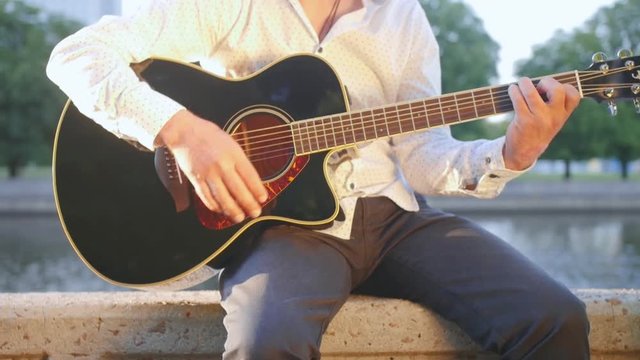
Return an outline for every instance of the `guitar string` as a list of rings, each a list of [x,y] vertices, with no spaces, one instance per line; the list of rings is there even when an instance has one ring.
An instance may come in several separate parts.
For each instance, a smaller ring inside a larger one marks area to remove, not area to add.
[[[462,99],[453,98],[452,100],[439,101],[435,104],[436,99],[417,100],[414,102],[401,105],[406,107],[401,109],[390,110],[393,106],[382,108],[363,110],[351,113],[340,113],[318,118],[298,121],[291,123],[265,128],[232,133],[232,136],[235,136],[235,140],[242,143],[246,140],[246,134],[252,133],[263,132],[263,134],[251,136],[251,144],[256,145],[263,143],[271,143],[275,140],[289,140],[292,136],[291,125],[298,125],[298,130],[303,129],[316,131],[320,126],[320,131],[325,131],[326,125],[330,125],[332,130],[345,131],[350,131],[352,120],[360,120],[375,117],[374,122],[377,124],[381,116],[391,115],[392,120],[396,120],[399,113],[408,111],[413,112],[416,108],[429,110],[429,106],[436,107],[436,113],[447,113],[457,111],[461,112],[478,109],[478,103],[483,107],[492,107],[492,105],[502,106],[505,100],[509,96],[502,96],[508,91],[497,91],[495,92],[487,93],[476,95],[468,93],[468,98]],[[286,131],[274,132],[269,132],[269,130],[277,128],[286,128]],[[368,121],[358,121],[356,125],[366,125]],[[283,137],[274,139],[273,136],[284,135]],[[442,97],[450,97],[454,94],[442,95]],[[489,116],[496,113],[493,112],[482,116]],[[268,138],[267,140],[261,141],[257,141],[261,138]],[[448,108],[448,109],[440,111],[439,107]],[[349,117],[337,121],[336,118]],[[314,124],[319,121],[323,122],[320,124]],[[496,89],[505,86],[499,86],[493,89]],[[434,102],[432,105],[426,102]],[[460,96],[467,95],[460,93]],[[339,127],[334,126],[339,123]],[[492,101],[487,104],[486,101]],[[451,106],[457,106],[452,109]],[[310,140],[306,138],[302,140]]]
[[[429,118],[430,110],[434,110],[433,107],[436,107],[436,114],[440,114],[439,118],[444,122],[437,125],[448,125],[456,123],[489,116],[496,113],[485,114],[479,115],[477,103],[482,101],[481,97],[476,98],[471,98],[471,102],[464,102],[458,101],[459,107],[455,109],[456,113],[465,114],[466,120],[458,119],[452,122],[447,119],[446,113],[453,113],[454,110],[438,111],[439,106],[435,104],[430,107],[413,104],[409,107],[395,112],[390,112],[396,123],[399,123],[400,132],[405,132],[402,123],[407,120],[412,120],[411,124],[404,125],[412,125],[416,118],[420,121],[425,121],[421,118],[421,114],[426,115],[427,128],[432,126]],[[310,141],[315,138],[316,148],[322,142],[326,146],[330,143],[329,139],[333,138],[334,145],[331,147],[337,147],[337,137],[344,141],[349,137],[343,132],[353,129],[352,124],[347,124],[347,127],[341,126],[343,134],[342,136],[336,130],[335,124],[331,124],[331,129],[334,132],[327,137],[326,124],[324,121],[321,125],[314,124],[308,127],[316,134],[312,137],[309,133],[307,137],[300,138],[299,142],[308,141],[310,150],[313,147]],[[378,126],[385,127],[389,125],[387,122],[380,124],[380,120],[388,120],[381,118],[382,113],[376,113],[373,111],[364,111],[361,117],[362,121],[362,126],[356,128],[359,135],[365,135],[363,141],[368,141],[379,137],[377,130]],[[258,151],[264,148],[272,148],[278,146],[290,145],[292,136],[290,131],[280,132],[288,136],[274,139],[274,133],[265,134],[270,137],[268,141],[252,141],[251,144],[255,145],[266,142],[268,143],[269,147],[261,147],[253,146],[251,150]],[[502,96],[502,100],[494,103],[499,107],[504,105],[506,97]],[[274,140],[282,140],[285,139],[288,141],[279,143],[273,143]],[[245,138],[238,141],[243,145],[247,144]],[[582,88],[588,87],[598,87],[594,85],[587,85]],[[511,108],[507,110],[502,109],[504,113],[512,110]],[[382,136],[396,135],[387,133]],[[370,134],[368,130],[373,130],[373,135]],[[483,104],[483,106],[489,106],[494,104]],[[346,120],[341,120],[342,126]],[[622,84],[619,86],[624,86],[627,84]],[[408,113],[403,116],[403,112]],[[419,130],[412,126],[414,130]],[[425,127],[420,127],[421,131]],[[260,129],[260,131],[265,131],[265,129]],[[353,136],[354,140],[358,136]],[[278,151],[283,149],[274,149]],[[263,154],[266,152],[262,152],[258,154]],[[416,106],[419,108],[415,111]],[[323,142],[322,136],[325,138]],[[256,138],[260,136],[253,136]]]
[[[283,157],[289,157],[295,154],[295,137],[290,126],[294,124],[299,126],[298,131],[304,126],[307,131],[306,137],[299,137],[297,142],[304,146],[307,141],[310,152],[305,153],[311,153],[327,147],[328,143],[325,121],[329,119],[333,133],[329,135],[337,142],[337,134],[343,141],[348,139],[345,131],[353,133],[352,139],[354,143],[373,141],[380,137],[377,131],[378,126],[389,127],[387,116],[391,117],[398,126],[400,133],[417,131],[433,127],[429,121],[430,110],[434,110],[443,123],[436,126],[450,125],[473,120],[504,112],[510,112],[512,108],[505,110],[500,107],[510,103],[507,91],[509,84],[484,88],[492,92],[478,95],[473,94],[484,89],[478,89],[443,95],[437,98],[438,103],[427,104],[428,101],[434,102],[436,99],[429,99],[379,108],[363,110],[349,114],[336,114],[326,117],[314,118],[276,126],[233,133],[232,136],[245,135],[250,133],[263,132],[269,132],[261,135],[256,135],[251,138],[252,146],[267,142],[267,146],[253,146],[247,149],[244,137],[237,140],[245,151],[249,152],[249,158],[254,161],[259,161]],[[501,110],[480,116],[473,116],[465,120],[460,119],[448,123],[446,113],[453,113],[469,115],[466,111],[472,111],[470,115],[479,115],[477,103],[489,99],[494,100],[490,103],[481,105],[501,108]],[[599,71],[582,71],[577,74],[583,74],[579,81],[584,82],[630,70],[626,67],[611,70],[605,74]],[[576,71],[553,75],[559,81],[572,80],[566,83],[576,85],[575,77]],[[416,130],[414,109],[419,114],[424,113],[427,126]],[[582,86],[583,91],[590,88],[607,89],[614,86],[601,87],[593,84],[586,84]],[[343,137],[336,130],[334,118],[340,118],[339,127],[342,131]],[[411,122],[405,126],[413,130],[404,131],[402,124],[407,120]],[[359,119],[358,127],[353,127],[353,118]],[[266,140],[253,142],[253,140],[262,137],[270,137]],[[356,130],[364,139],[357,141]],[[314,138],[317,149],[313,149],[311,142]],[[285,131],[270,132],[278,128],[286,129]],[[285,152],[269,157],[263,157],[274,153]],[[274,145],[273,141],[288,140]],[[273,136],[283,135],[287,136],[274,139]],[[319,147],[324,136],[324,147]],[[588,95],[597,93],[600,91],[590,91]],[[468,96],[458,101],[458,96]],[[390,136],[396,134],[387,133],[382,136]],[[534,78],[534,82],[542,78]],[[383,120],[383,124],[379,124],[379,120]],[[371,135],[368,130],[374,130]],[[450,107],[446,111],[442,108]],[[315,124],[320,120],[322,124]],[[452,104],[457,106],[452,109]],[[406,108],[399,109],[402,105]],[[315,135],[310,134],[310,129]],[[262,156],[259,160],[256,156]],[[261,151],[265,149],[270,151]]]
[[[583,82],[593,80],[602,77],[604,77],[630,70],[625,67],[613,69],[604,75],[601,71],[581,71],[577,73],[582,75],[580,79]],[[508,85],[500,85],[493,87],[488,87],[448,94],[441,95],[435,98],[426,99],[423,101],[429,101],[450,96],[457,95],[463,96],[468,94],[472,96],[474,92],[486,90],[492,90],[510,86]],[[269,128],[265,128],[235,133],[232,135],[244,135],[254,132],[264,131],[268,129],[282,128],[286,128],[289,130],[291,123],[273,126]],[[575,80],[575,72],[571,71],[554,75],[553,76],[558,80]],[[316,121],[324,119],[325,117],[314,118],[296,121],[294,124],[298,124]],[[364,109],[359,112],[384,109],[386,108],[378,108],[374,109]],[[542,77],[538,78],[533,78],[532,81],[539,81]],[[577,82],[570,81],[569,84],[577,85]],[[640,65],[632,67],[634,69],[639,68]],[[399,104],[397,106],[405,105],[409,103]],[[335,114],[330,117],[341,115],[342,114]],[[446,103],[447,105],[455,100]]]
[[[249,155],[251,160],[266,160],[270,158],[275,158],[285,156],[289,156],[293,154],[292,150],[295,150],[291,141],[289,141],[258,148],[251,148],[251,150],[256,150],[271,149],[268,151],[263,151],[256,153],[252,151]],[[351,137],[355,143],[371,141],[380,137],[376,130],[380,124],[372,123],[372,126],[364,126],[358,129],[358,136],[344,135],[337,134],[336,139],[339,138],[344,141]],[[416,118],[415,114],[409,113],[397,117],[399,133],[409,132],[413,132],[413,129],[405,131],[403,128],[410,128],[415,122]],[[468,120],[461,120],[447,121],[446,116],[444,119],[445,123],[432,126],[429,122],[428,116],[424,117],[418,117],[418,121],[422,123],[427,122],[428,127],[422,127],[418,130],[440,126],[450,125],[467,121],[471,121],[474,119],[486,117],[485,115],[476,117],[471,115]],[[326,139],[323,141],[322,137],[326,137],[326,133],[319,136],[316,133],[315,140],[316,138],[315,152],[326,147],[340,147],[335,144],[332,146],[328,146],[331,142]],[[274,153],[278,154],[273,157],[264,157],[264,155],[270,155]],[[398,133],[387,133],[382,136],[396,135]],[[314,146],[311,144],[307,146],[311,150]],[[311,141],[311,136],[305,140]],[[420,113],[427,113],[421,109]],[[277,146],[282,146],[279,148],[273,148]],[[359,137],[363,139],[358,141]],[[503,112],[508,112],[508,109]],[[406,124],[403,127],[402,123]],[[259,158],[256,156],[263,156]]]
[[[248,158],[253,161],[262,161],[266,160],[286,157],[288,158],[295,155],[295,148],[290,141],[260,148],[260,150],[265,149],[270,149],[267,151],[263,151],[256,153],[250,150]],[[358,134],[365,138],[361,140],[356,140],[357,137],[353,139],[352,143],[359,143],[372,141],[382,137],[396,135],[396,133],[379,136],[376,131],[377,127],[374,122],[373,126],[366,126],[362,127],[363,132],[359,131]],[[425,127],[419,129],[406,131],[406,133],[455,124],[482,118],[487,116],[483,116],[477,117],[473,117],[466,120],[458,120],[451,122]],[[332,146],[328,146],[327,140],[323,142],[321,138],[316,137],[316,150],[297,155],[316,152],[328,148],[340,147],[338,145]],[[412,124],[415,120],[415,115],[410,114],[401,115],[396,118],[398,123],[404,122]],[[341,140],[348,140],[348,136],[339,136]],[[428,117],[423,117],[422,122],[428,122]],[[398,128],[402,130],[403,126],[401,124]],[[276,146],[284,146],[279,148],[273,148]],[[251,150],[256,150],[256,148],[251,148]],[[405,133],[404,130],[399,133]],[[311,140],[310,136],[307,140]]]
[[[285,134],[287,140],[291,135],[291,125],[296,124],[299,129],[304,126],[306,128],[312,127],[316,129],[318,125],[316,124],[309,125],[309,123],[314,123],[318,121],[322,121],[321,127],[322,125],[324,127],[326,120],[330,120],[339,116],[347,116],[344,114],[334,114],[330,116],[298,121],[294,123],[284,124],[271,127],[234,133],[231,135],[240,135],[244,136],[249,133],[256,132],[268,132],[262,135],[253,136],[252,141],[262,137],[269,137],[268,142],[272,142],[274,134],[275,135]],[[472,92],[464,93],[456,93],[456,95],[464,96],[465,95],[470,96],[472,101],[472,109],[476,108],[475,103],[485,100],[493,94],[497,94],[498,96],[493,96],[494,100],[497,97],[501,99],[502,92],[487,93],[476,96],[472,93],[479,90],[473,90]],[[452,100],[440,101],[438,105],[449,106],[453,103],[466,105],[466,103],[461,103],[457,98],[453,98]],[[363,110],[359,112],[361,114],[378,111],[384,111],[390,107],[383,108],[367,110]],[[279,133],[270,132],[268,131],[277,128],[283,128],[287,130]],[[574,73],[567,73],[566,78],[569,79],[574,79],[575,75]],[[354,112],[349,119],[350,122],[354,117],[358,118],[357,112]],[[421,101],[416,101],[416,103],[409,104],[412,111],[415,104]],[[423,101],[423,107],[427,101],[433,101],[433,99],[427,99]],[[493,88],[491,90],[506,87],[506,85]],[[468,109],[458,106],[458,109],[463,110]],[[454,94],[441,96],[444,97],[450,97]],[[346,121],[341,119],[340,123],[344,123]],[[583,81],[589,81],[588,77],[587,79],[583,79]],[[557,76],[558,80],[564,80]]]
[[[270,144],[274,140],[273,136],[282,134],[287,136],[281,139],[286,139],[288,142],[291,135],[291,129],[290,124],[283,124],[285,125],[280,125],[269,128],[265,128],[235,133],[243,136],[251,132],[262,132],[266,134],[262,135],[252,136],[252,141],[257,139],[261,137],[268,137],[268,141]],[[309,125],[304,122],[310,123],[313,122],[322,121],[321,127],[325,127],[326,123],[325,124],[326,120],[334,120],[340,116],[344,116],[345,115],[335,114],[329,117],[312,119],[299,121],[294,124],[298,126],[299,129],[303,127],[309,128],[313,127],[314,130],[316,130],[318,125],[316,124]],[[486,99],[482,98],[493,94],[484,94],[476,96],[472,93],[467,93],[471,100],[472,109],[476,109],[477,105],[476,103]],[[460,102],[456,97],[451,100],[447,101],[439,101],[445,107],[450,105],[450,103],[457,103],[458,105],[458,109],[463,111],[468,109],[467,107],[463,107],[459,106],[460,104],[467,105],[467,103]],[[285,129],[286,131],[279,133],[268,131],[280,127]],[[385,108],[379,110],[364,110],[359,113],[364,114],[368,112],[374,113],[376,116],[375,111],[384,111]],[[350,122],[353,118],[357,119],[363,115],[358,116],[357,113],[353,113],[349,119]],[[416,104],[411,104],[409,110],[413,111]],[[494,97],[500,98],[500,92],[495,92],[499,95]],[[343,125],[346,120],[343,120],[339,122]],[[335,122],[331,125],[334,129]],[[575,74],[571,74],[571,78],[573,78]],[[253,144],[259,144],[259,142],[253,142]],[[426,100],[422,103],[426,105]],[[459,95],[464,96],[464,93]],[[501,104],[495,103],[499,106]],[[484,116],[490,115],[492,114],[483,115]],[[500,88],[499,86],[494,89]],[[301,140],[304,141],[305,139]]]

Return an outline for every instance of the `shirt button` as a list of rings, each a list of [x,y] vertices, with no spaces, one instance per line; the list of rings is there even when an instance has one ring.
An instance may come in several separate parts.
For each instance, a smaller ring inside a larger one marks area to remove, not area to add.
[[[499,176],[495,174],[489,174],[489,178],[496,179],[494,178],[499,178]]]
[[[355,183],[351,182],[348,186],[350,190],[355,190]]]
[[[486,164],[490,164],[492,160],[490,157],[486,157],[485,160],[485,162]]]
[[[322,53],[323,51],[323,47],[318,47],[317,51],[318,53]]]

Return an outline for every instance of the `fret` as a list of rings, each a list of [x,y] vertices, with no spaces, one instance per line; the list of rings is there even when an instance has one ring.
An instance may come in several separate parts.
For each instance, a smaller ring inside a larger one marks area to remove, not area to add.
[[[430,128],[433,127],[431,118],[432,114],[430,113],[428,101],[427,100],[423,100],[422,102],[422,106],[425,112],[426,128]]]
[[[345,144],[354,144],[356,141],[355,133],[352,125],[351,118],[350,114],[346,114],[342,116],[340,116],[340,117],[343,128],[343,132],[345,135]]]
[[[454,106],[455,99],[455,95],[449,95],[445,96],[441,96],[439,99],[441,106],[443,110],[443,125],[447,125],[459,122],[459,116],[457,112],[457,107]]]
[[[376,139],[380,137],[381,136],[379,135],[384,136],[384,132],[382,128],[379,128],[379,125],[376,120],[372,110],[368,110],[362,113],[365,114],[366,123],[372,126],[368,126],[372,131],[373,137],[372,135],[372,139]]]
[[[292,135],[294,142],[294,151],[296,154],[300,154],[305,152],[304,147],[304,143],[302,142],[300,128],[300,123],[296,122],[292,123],[291,122],[291,127]]]
[[[388,134],[391,135],[399,134],[401,133],[401,129],[400,124],[396,121],[391,122],[389,121],[390,119],[395,120],[397,120],[397,116],[394,116],[391,112],[389,107],[384,107],[386,108],[383,108],[385,120],[386,120],[388,131],[389,129]]]
[[[309,143],[309,138],[308,134],[307,123],[305,122],[298,122],[298,127],[302,151],[302,153],[306,153],[311,151],[311,149]]]
[[[430,99],[424,100],[426,112],[429,119],[429,127],[435,127],[443,124],[443,118],[440,105],[439,98],[434,98]]]
[[[304,125],[306,135],[306,139],[309,146],[308,152],[310,153],[313,152],[313,146],[311,142],[311,135],[309,130],[309,126],[310,122],[305,120]]]
[[[442,122],[442,125],[446,125],[445,114],[442,105],[441,96],[438,96],[437,99],[440,113]]]
[[[404,133],[401,117],[399,116],[400,114],[397,104],[393,106],[393,111],[396,122],[398,126],[398,133],[400,134]]]
[[[494,96],[493,95],[493,88],[490,88],[489,91],[489,93],[491,97],[491,102],[493,109],[493,113],[496,114],[498,113],[496,109]]]
[[[411,120],[410,105],[406,104],[396,105],[396,109],[397,115],[399,121],[401,133],[405,133],[413,130],[413,128],[409,123]]]
[[[471,93],[467,92],[461,93],[456,94],[457,104],[457,112],[459,121],[469,120],[477,117],[477,111],[473,102],[473,97]]]
[[[388,124],[384,115],[384,110],[382,109],[374,109],[373,111],[372,109],[372,114],[377,131],[376,136],[378,138],[382,137],[387,136],[389,135],[389,131]]]
[[[326,126],[327,124],[330,128],[329,131],[331,132],[333,141],[332,148],[335,147],[337,147],[339,143],[336,136],[337,130],[336,132],[335,125],[335,120],[334,122],[335,117],[328,117],[330,118],[327,118]]]
[[[513,110],[512,104],[508,95],[508,84],[503,86],[495,87],[493,88],[495,92],[497,98],[495,102],[496,114],[501,113],[508,112]]]
[[[314,119],[312,122],[314,137],[315,142],[316,146],[314,150],[315,151],[317,151],[322,148],[321,139],[322,139],[322,135],[319,128],[318,127],[318,120]]]
[[[474,102],[476,109],[476,117],[480,118],[497,114],[495,113],[495,105],[493,99],[493,95],[491,89],[478,90],[474,92]]]
[[[362,125],[365,130],[364,131],[364,138],[365,140],[374,139],[376,138],[376,123],[372,123],[371,120],[371,111],[364,111],[360,113],[360,117],[362,120]],[[373,126],[373,136],[370,137],[368,133],[370,128],[372,124]]]
[[[338,116],[332,116],[331,119],[333,125],[334,131],[334,136],[336,137],[338,146],[339,145],[343,145],[348,143],[345,132],[344,124],[343,123],[340,115],[336,115]]]
[[[319,129],[322,134],[322,135],[319,139],[319,143],[321,139],[322,141],[323,139],[323,143],[319,145],[319,149],[325,149],[329,148],[329,146],[327,138],[327,134],[325,128],[325,118],[321,118],[313,122],[316,123],[316,127],[318,122],[320,123],[319,125]]]
[[[313,132],[315,136],[316,140],[316,148],[313,150],[317,151],[324,148],[324,146],[322,146],[322,123],[318,124],[318,119],[314,119],[316,120],[313,120]]]
[[[414,129],[417,130],[429,128],[427,113],[424,101],[420,101],[412,104],[411,107],[413,116],[414,124]]]
[[[413,108],[412,104],[408,104],[409,112],[411,119],[413,131],[415,132],[417,129],[416,130],[415,119],[413,109]]]
[[[374,128],[374,139],[377,139],[381,137],[385,136],[384,122],[380,123],[376,117],[374,112],[372,109],[370,112],[370,120],[374,125],[373,130]]]
[[[359,114],[360,122],[362,126],[363,132],[363,136],[365,141],[369,139],[368,136],[368,130],[370,126],[370,124],[365,114],[365,112],[360,112]]]
[[[321,149],[329,149],[333,147],[330,142],[332,138],[330,134],[331,134],[331,125],[329,121],[331,119],[327,118],[321,118],[320,120],[321,124],[321,128],[323,135],[324,143],[324,147]]]
[[[354,134],[355,142],[360,142],[366,139],[364,132],[365,132],[364,124],[363,123],[361,118],[360,121],[356,121],[356,124],[355,126],[354,124],[353,117],[354,113],[350,114],[350,118],[352,126],[353,131],[354,129]],[[359,125],[359,130],[358,128],[356,132],[356,126],[357,125]]]
[[[315,124],[315,120],[311,120],[308,122],[309,136],[309,141],[311,149],[311,152],[317,151],[319,147],[317,130]]]
[[[475,113],[475,118],[479,118],[479,116],[476,102],[474,90],[470,92],[471,95],[472,103]]]
[[[456,111],[457,116],[457,120],[453,122],[459,122],[463,119],[460,112],[460,107],[456,93],[453,93],[454,106]]]

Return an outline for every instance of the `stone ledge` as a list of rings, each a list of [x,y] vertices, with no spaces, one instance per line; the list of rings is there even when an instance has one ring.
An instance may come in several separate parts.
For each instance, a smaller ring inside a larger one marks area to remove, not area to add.
[[[0,359],[48,359],[131,358],[175,359],[185,356],[198,359],[219,358],[223,348],[225,333],[222,323],[224,313],[219,304],[219,294],[214,291],[187,291],[168,293],[121,292],[103,293],[44,293],[0,294]],[[453,324],[416,305],[406,301],[354,296],[348,301],[328,328],[323,340],[322,351],[324,359],[488,359],[494,356],[479,352],[477,346]],[[587,305],[592,326],[591,339],[593,359],[640,359],[640,290],[594,290],[574,291]]]

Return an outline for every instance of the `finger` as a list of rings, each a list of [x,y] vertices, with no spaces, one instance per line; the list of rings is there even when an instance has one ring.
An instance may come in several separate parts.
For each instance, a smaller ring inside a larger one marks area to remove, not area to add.
[[[212,211],[216,212],[220,212],[221,208],[217,201],[214,198],[207,184],[204,180],[201,180],[201,176],[197,175],[192,176],[188,176],[190,180],[197,195],[206,207]]]
[[[581,97],[579,91],[573,86],[569,84],[564,84],[565,89],[566,93],[565,99],[565,103],[564,105],[566,110],[570,112],[574,110],[579,104]]]
[[[538,82],[537,88],[540,94],[545,95],[548,101],[547,104],[553,108],[564,108],[565,105],[566,93],[564,86],[554,79],[550,77],[545,77]]]
[[[545,104],[542,98],[538,89],[533,83],[530,78],[522,77],[524,78],[520,78],[517,84],[531,113],[536,113],[545,106]]]
[[[245,219],[245,214],[230,194],[222,179],[219,177],[213,177],[207,181],[208,187],[214,197],[218,203],[222,211],[222,213],[236,223],[240,222]]]
[[[518,85],[513,84],[508,87],[508,93],[511,99],[514,109],[517,114],[526,114],[530,115],[531,112]]]
[[[251,217],[255,218],[259,216],[261,212],[261,207],[258,201],[249,190],[243,179],[241,177],[234,169],[223,174],[223,180],[230,194],[239,206],[241,207],[245,214],[249,214]]]
[[[257,171],[251,162],[247,158],[243,156],[239,161],[236,166],[237,171],[240,176],[243,180],[254,197],[259,203],[264,203],[268,198],[268,193]]]

